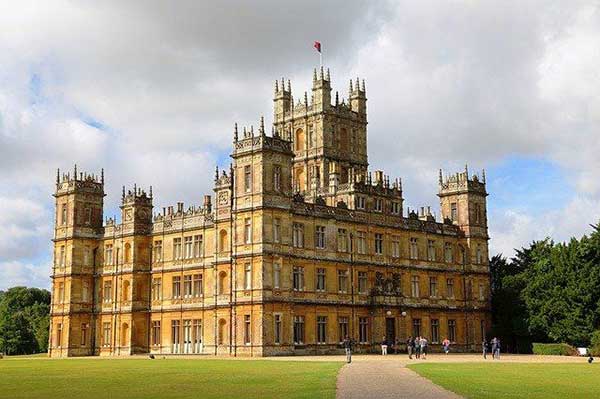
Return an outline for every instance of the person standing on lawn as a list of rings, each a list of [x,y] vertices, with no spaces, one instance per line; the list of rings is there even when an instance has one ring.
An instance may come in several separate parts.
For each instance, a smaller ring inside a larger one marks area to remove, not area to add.
[[[486,339],[484,338],[482,342],[482,348],[483,358],[486,359],[487,359],[488,345],[488,343]]]
[[[449,353],[450,341],[449,342],[448,338],[445,338],[442,343],[443,347],[443,349],[446,355]]]
[[[421,351],[422,357],[425,361],[427,355],[428,347],[428,339],[427,341],[426,337],[422,337],[421,340]]]
[[[347,363],[351,363],[352,358],[353,340],[350,339],[348,335],[346,335],[344,339],[343,343],[345,350],[347,361]]]

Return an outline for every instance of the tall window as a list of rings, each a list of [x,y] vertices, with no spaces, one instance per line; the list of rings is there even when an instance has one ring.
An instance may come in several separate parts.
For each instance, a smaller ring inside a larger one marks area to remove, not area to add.
[[[450,278],[448,278],[446,279],[447,297],[450,298],[454,298],[454,279]]]
[[[479,204],[474,204],[474,222],[475,224],[479,224],[481,220],[481,209]]]
[[[103,286],[103,301],[106,303],[110,303],[112,300],[112,281],[110,280],[105,280]]]
[[[358,231],[357,234],[357,252],[360,254],[366,254],[367,243],[366,242],[366,232],[362,231]]]
[[[395,215],[400,215],[401,213],[401,207],[399,202],[392,202],[391,207],[391,213]]]
[[[378,255],[382,255],[383,253],[383,234],[379,233],[375,233],[375,253]]]
[[[368,277],[367,272],[363,271],[359,271],[358,274],[358,293],[361,294],[366,294],[368,289]]]
[[[113,263],[113,246],[112,244],[109,244],[105,245],[105,264],[108,265],[112,265]]]
[[[279,344],[281,343],[282,333],[282,315],[280,314],[275,314],[274,317],[274,342],[275,344]]]
[[[173,249],[174,259],[176,260],[181,259],[182,255],[182,247],[181,238],[174,238],[173,241]]]
[[[277,263],[273,263],[273,288],[278,289],[280,288],[281,280],[281,264]]]
[[[184,298],[191,298],[192,296],[192,275],[184,275],[184,279],[183,283],[184,289]]]
[[[316,291],[324,292],[326,288],[326,272],[325,268],[317,268],[316,275],[317,279],[316,280]]]
[[[337,250],[341,252],[347,252],[348,248],[348,237],[347,230],[345,229],[340,228],[339,230],[338,228],[337,243]]]
[[[83,248],[83,265],[85,266],[89,266],[90,264],[90,248],[86,246],[86,247]]]
[[[172,353],[180,353],[180,321],[178,320],[172,320],[171,325],[171,335],[172,349]]]
[[[152,282],[152,300],[155,301],[160,300],[162,297],[162,279],[160,278],[154,278]]]
[[[317,343],[320,344],[325,344],[326,342],[327,319],[327,317],[325,316],[317,316]]]
[[[484,301],[486,298],[485,288],[485,284],[483,283],[479,283],[479,299],[480,301]]]
[[[160,320],[154,320],[156,321],[152,321],[152,345],[155,346],[160,346],[161,344],[161,324]]]
[[[187,236],[189,237],[184,237],[184,258],[187,259],[191,259],[193,256],[193,237],[191,236]]]
[[[304,289],[304,267],[298,266],[294,266],[293,269],[293,290],[298,291],[303,291]]]
[[[195,297],[199,297],[204,294],[203,293],[203,275],[201,274],[194,274],[193,277],[193,296]]]
[[[103,324],[102,345],[106,347],[111,346],[111,323],[109,322],[103,322]]]
[[[303,344],[304,343],[305,331],[305,320],[304,316],[294,316],[294,326],[293,333],[294,344],[299,345]]]
[[[81,340],[80,342],[81,346],[86,346],[87,344],[87,340],[89,325],[88,323],[82,323],[81,326]]]
[[[195,235],[194,238],[193,250],[193,254],[194,258],[198,258],[201,257],[202,253],[203,241],[203,236],[201,235]]]
[[[65,300],[65,289],[64,282],[60,282],[58,283],[57,302],[62,304]]]
[[[202,320],[200,319],[194,319],[193,322],[193,353],[201,353],[202,351]]]
[[[457,221],[457,204],[455,203],[451,203],[451,220],[453,221]]]
[[[359,342],[362,344],[368,343],[369,339],[368,338],[368,318],[366,317],[359,317]]]
[[[430,297],[437,297],[437,277],[430,277],[429,280],[429,285]]]
[[[411,279],[411,289],[412,297],[418,298],[419,296],[420,298],[419,281],[419,276],[412,276]]]
[[[413,319],[413,326],[412,324],[413,330],[413,337],[416,337],[421,336],[421,319]]]
[[[179,276],[174,276],[172,279],[172,298],[181,298],[181,277]]]
[[[338,332],[339,342],[342,342],[345,338],[345,337],[349,335],[349,318],[346,316],[342,316],[338,317]]]
[[[439,320],[437,319],[431,319],[431,343],[435,343],[439,342]]]
[[[451,342],[455,342],[456,340],[456,320],[451,319],[449,320],[448,321],[448,338]]]
[[[319,249],[324,249],[326,245],[325,236],[325,226],[316,226],[315,235],[315,247]]]
[[[252,271],[251,264],[247,262],[244,266],[244,289],[249,291],[252,287]]]
[[[244,343],[248,346],[251,342],[251,316],[249,315],[244,315]]]
[[[273,169],[273,187],[275,191],[280,191],[281,189],[281,167],[277,165],[275,165]]]
[[[348,289],[348,271],[346,270],[339,270],[337,271],[338,277],[338,291],[341,293],[347,293]]]
[[[450,263],[454,262],[453,261],[453,247],[451,243],[445,243],[444,250],[444,252],[445,262]]]
[[[383,212],[383,200],[380,198],[376,198],[375,201],[375,212]]]
[[[410,259],[418,259],[418,239],[413,237],[414,238],[410,238]]]
[[[91,225],[92,215],[92,209],[88,207],[86,208],[85,209],[85,223],[89,225],[90,223]]]
[[[428,261],[435,261],[435,244],[434,240],[428,240],[427,247],[427,257]]]
[[[357,196],[356,199],[356,209],[363,210],[366,208],[366,204],[365,197],[363,196]]]
[[[61,207],[61,223],[62,225],[66,225],[67,223],[67,204],[62,204]]]
[[[392,239],[392,257],[397,258],[401,257],[400,256],[400,238],[397,236],[393,236]]]
[[[273,221],[273,240],[276,244],[277,243],[281,242],[281,220],[278,218],[274,218]]]
[[[249,245],[252,241],[252,223],[251,218],[245,218],[244,225],[244,242]]]
[[[304,246],[304,225],[299,223],[294,223],[293,226],[293,246],[299,248],[303,248]]]
[[[158,240],[154,242],[153,251],[153,255],[154,261],[162,261],[162,240]]]
[[[244,188],[245,192],[250,192],[251,190],[251,172],[252,174],[250,165],[246,165],[244,168]]]
[[[88,281],[83,281],[82,284],[82,298],[83,302],[88,302],[90,298],[90,282]]]
[[[483,252],[480,244],[477,244],[476,253],[476,263],[478,264],[482,264],[483,262]]]
[[[190,320],[184,320],[183,323],[183,353],[190,353],[192,348],[192,321]]]

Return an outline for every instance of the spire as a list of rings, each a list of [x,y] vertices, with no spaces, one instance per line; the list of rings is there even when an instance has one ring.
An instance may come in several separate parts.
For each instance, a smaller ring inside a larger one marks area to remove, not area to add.
[[[126,191],[125,192],[125,187],[123,184],[122,189],[122,201],[126,200],[125,199]]]
[[[350,79],[349,88],[349,97],[351,97],[353,90],[353,86],[352,79]]]
[[[289,79],[288,78],[287,85],[287,91],[291,93],[291,83]]]
[[[74,179],[77,180],[77,166],[78,165],[74,164]]]
[[[219,169],[217,165],[215,168],[215,181],[217,181],[219,177]]]
[[[316,82],[317,78],[317,70],[315,67],[313,70],[313,82]]]
[[[439,184],[441,185],[443,182],[443,178],[442,169],[439,169]]]
[[[102,168],[101,171],[101,184],[104,184],[104,168]]]
[[[254,134],[253,125],[251,125],[250,130],[250,137],[254,137]]]
[[[150,184],[149,191],[149,197],[152,198],[153,196],[153,189],[151,185]]]
[[[326,79],[328,81],[330,81],[330,72],[329,68],[327,68]]]
[[[483,169],[482,172],[482,181],[484,185],[486,182],[486,178],[485,169]]]
[[[259,131],[262,136],[266,135],[265,134],[264,120],[264,116],[261,116],[260,121],[260,126]]]
[[[234,125],[234,141],[238,142],[238,128],[237,121]]]
[[[365,85],[365,81],[366,80],[362,79],[362,86],[361,90],[364,92],[366,92]]]
[[[320,73],[319,77],[321,81],[322,80],[324,79],[324,70],[322,65],[320,68]]]
[[[278,85],[278,81],[276,80],[275,81],[274,91],[276,95],[279,91]]]
[[[335,105],[338,106],[339,104],[339,95],[338,91],[336,91],[335,100]]]
[[[60,182],[60,170],[58,167],[57,169],[56,182],[57,186]]]
[[[304,105],[308,106],[308,98],[306,90],[304,93]]]
[[[281,90],[284,91],[285,85],[284,79],[282,76],[281,81]]]
[[[356,81],[356,85],[355,83],[356,87],[357,92],[360,88],[359,87],[359,79],[357,76]]]
[[[467,181],[469,177],[468,170],[468,165],[469,164],[465,163],[465,173]]]

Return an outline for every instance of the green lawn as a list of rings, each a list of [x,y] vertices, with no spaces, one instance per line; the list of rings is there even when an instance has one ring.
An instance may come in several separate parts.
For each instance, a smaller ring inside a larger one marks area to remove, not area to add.
[[[125,398],[251,398],[335,398],[336,375],[344,362],[299,362],[252,360],[157,359],[70,359],[62,360],[40,359],[6,359],[0,360],[0,398],[108,398],[112,399]]]
[[[543,399],[562,398],[600,398],[600,365],[583,363],[574,364],[526,363],[495,363],[436,364],[415,364],[408,367],[437,384],[447,389],[471,399],[512,398]]]

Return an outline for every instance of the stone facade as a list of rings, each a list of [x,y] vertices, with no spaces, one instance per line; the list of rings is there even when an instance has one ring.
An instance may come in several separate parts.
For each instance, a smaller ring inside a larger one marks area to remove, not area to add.
[[[57,175],[50,357],[66,356],[194,353],[253,356],[332,353],[340,351],[339,343],[346,334],[356,339],[358,351],[374,350],[385,335],[389,340],[404,341],[408,335],[425,335],[435,348],[447,336],[459,350],[475,350],[490,324],[488,246],[485,177],[462,172],[439,179],[440,221],[426,208],[404,211],[402,184],[379,171],[368,172],[366,93],[364,82],[351,82],[347,103],[336,94],[332,104],[329,72],[314,71],[311,101],[307,93],[295,104],[289,82],[275,82],[273,133],[267,136],[262,120],[258,130],[235,127],[231,167],[215,173],[214,198],[206,194],[202,206],[170,206],[153,216],[152,190],[123,189],[120,224],[110,218],[103,224],[104,177],[76,172]]]

